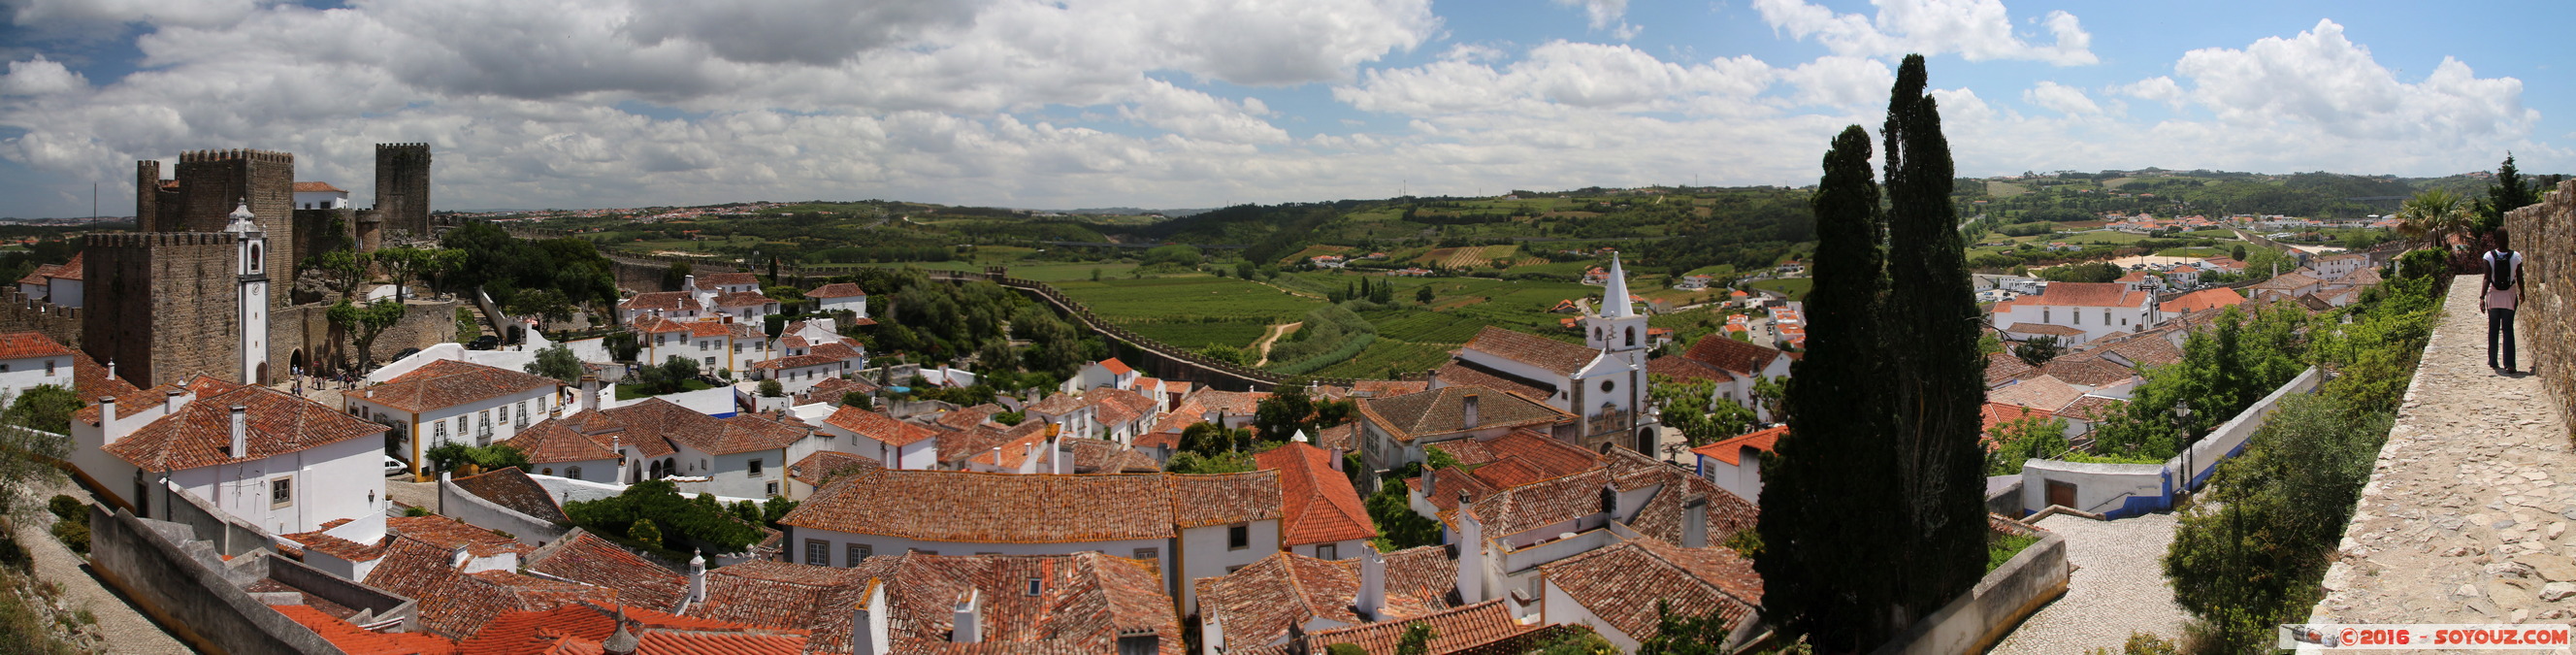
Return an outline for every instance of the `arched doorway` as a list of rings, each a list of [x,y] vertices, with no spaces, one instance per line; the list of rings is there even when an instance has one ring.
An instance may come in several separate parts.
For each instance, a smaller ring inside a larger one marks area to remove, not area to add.
[[[263,386],[268,385],[273,383],[270,369],[272,365],[268,362],[263,361],[257,366],[255,375],[256,383]]]
[[[1656,428],[1648,427],[1638,429],[1636,440],[1636,450],[1647,455],[1655,455],[1658,451],[1658,437]]]
[[[305,371],[309,369],[304,350],[300,348],[293,350],[290,356],[290,365],[297,371]]]

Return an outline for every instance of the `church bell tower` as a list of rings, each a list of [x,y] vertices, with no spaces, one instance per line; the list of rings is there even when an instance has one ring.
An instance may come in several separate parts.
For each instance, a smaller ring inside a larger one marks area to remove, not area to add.
[[[269,315],[269,277],[265,265],[269,246],[254,214],[245,203],[232,212],[225,231],[235,235],[237,251],[238,306],[240,333],[241,378],[245,383],[265,385],[271,383],[268,359]]]

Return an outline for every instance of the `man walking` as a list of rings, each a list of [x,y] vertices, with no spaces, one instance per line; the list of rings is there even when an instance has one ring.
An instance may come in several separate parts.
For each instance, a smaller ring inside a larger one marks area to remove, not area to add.
[[[2521,276],[2522,255],[2510,249],[2509,232],[2499,227],[2492,234],[2497,247],[2481,257],[2486,265],[2485,283],[2482,287],[2482,304],[2489,316],[2489,363],[2491,369],[2499,368],[2506,374],[2518,373],[2515,358],[2514,316],[2517,308]],[[2498,366],[2497,340],[2500,335],[2502,340],[2502,366]]]

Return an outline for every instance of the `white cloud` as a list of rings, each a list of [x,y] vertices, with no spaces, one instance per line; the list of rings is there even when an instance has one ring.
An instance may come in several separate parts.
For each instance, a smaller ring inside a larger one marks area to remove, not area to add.
[[[1545,111],[1549,106],[1626,111],[1685,110],[1707,96],[1744,100],[1764,90],[1779,75],[1767,65],[1746,55],[1694,65],[1671,64],[1628,46],[1554,41],[1531,49],[1522,59],[1501,67],[1460,59],[1446,59],[1414,68],[1370,70],[1357,84],[1335,88],[1334,97],[1365,111],[1413,114],[1435,114],[1504,111]]]
[[[2023,91],[2023,101],[2069,115],[2102,114],[2102,108],[2081,90],[2071,87],[2060,85],[2052,81],[2040,81],[2031,88]]]
[[[1873,17],[1836,13],[1830,9],[1801,0],[1754,0],[1754,7],[1775,30],[1803,40],[1811,37],[1838,55],[1880,57],[1917,53],[1928,55],[1956,53],[1971,61],[2002,60],[2036,60],[2062,66],[2095,64],[2099,60],[2089,49],[2090,37],[2075,16],[2063,11],[2051,11],[2043,21],[2055,42],[2041,46],[2015,34],[2008,13],[2000,0],[1876,0],[1879,12]]]
[[[1627,0],[1553,0],[1559,6],[1581,6],[1585,11],[1591,31],[1609,31],[1617,38],[1624,41],[1633,38],[1643,28],[1622,21],[1627,5]]]
[[[82,75],[68,70],[61,64],[39,56],[31,60],[9,62],[6,75],[0,75],[0,96],[14,95],[23,96],[46,95],[74,91],[87,87],[87,82]]]
[[[1801,105],[1852,106],[1885,105],[1895,78],[1894,71],[1885,63],[1877,60],[1844,56],[1826,56],[1784,72],[1781,77],[1798,89],[1792,98]]]
[[[239,20],[264,6],[277,4],[284,0],[0,0],[0,6],[9,7],[11,22],[22,26],[52,23],[125,23],[140,22],[163,26],[217,26]]]
[[[2172,78],[2167,76],[2157,76],[2119,87],[2117,93],[2140,99],[2163,103],[2178,109],[2182,106],[2186,99],[2186,94]]]

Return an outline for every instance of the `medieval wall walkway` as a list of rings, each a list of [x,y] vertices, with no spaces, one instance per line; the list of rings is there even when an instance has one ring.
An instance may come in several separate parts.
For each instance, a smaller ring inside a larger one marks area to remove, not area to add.
[[[2145,632],[2169,639],[2179,638],[2185,615],[2164,575],[2161,561],[2175,535],[2178,520],[2170,512],[2103,522],[2063,513],[2042,519],[2035,526],[2059,534],[2066,540],[2068,562],[2077,568],[2070,577],[2067,593],[2028,618],[1989,652],[1994,655],[2090,653],[2095,648],[2119,649],[2132,632]]]
[[[2568,532],[2576,517],[2576,454],[2560,410],[2542,388],[2540,375],[2568,376],[2566,369],[2506,376],[2485,367],[2485,316],[2477,309],[2479,277],[2457,278],[2438,325],[2339,550],[2338,559],[2323,580],[2327,592],[2311,620],[2330,623],[2477,623],[2561,620],[2576,615],[2576,535]],[[2525,315],[2525,335],[2536,320],[2562,320]],[[2527,351],[2521,364],[2533,369]]]

